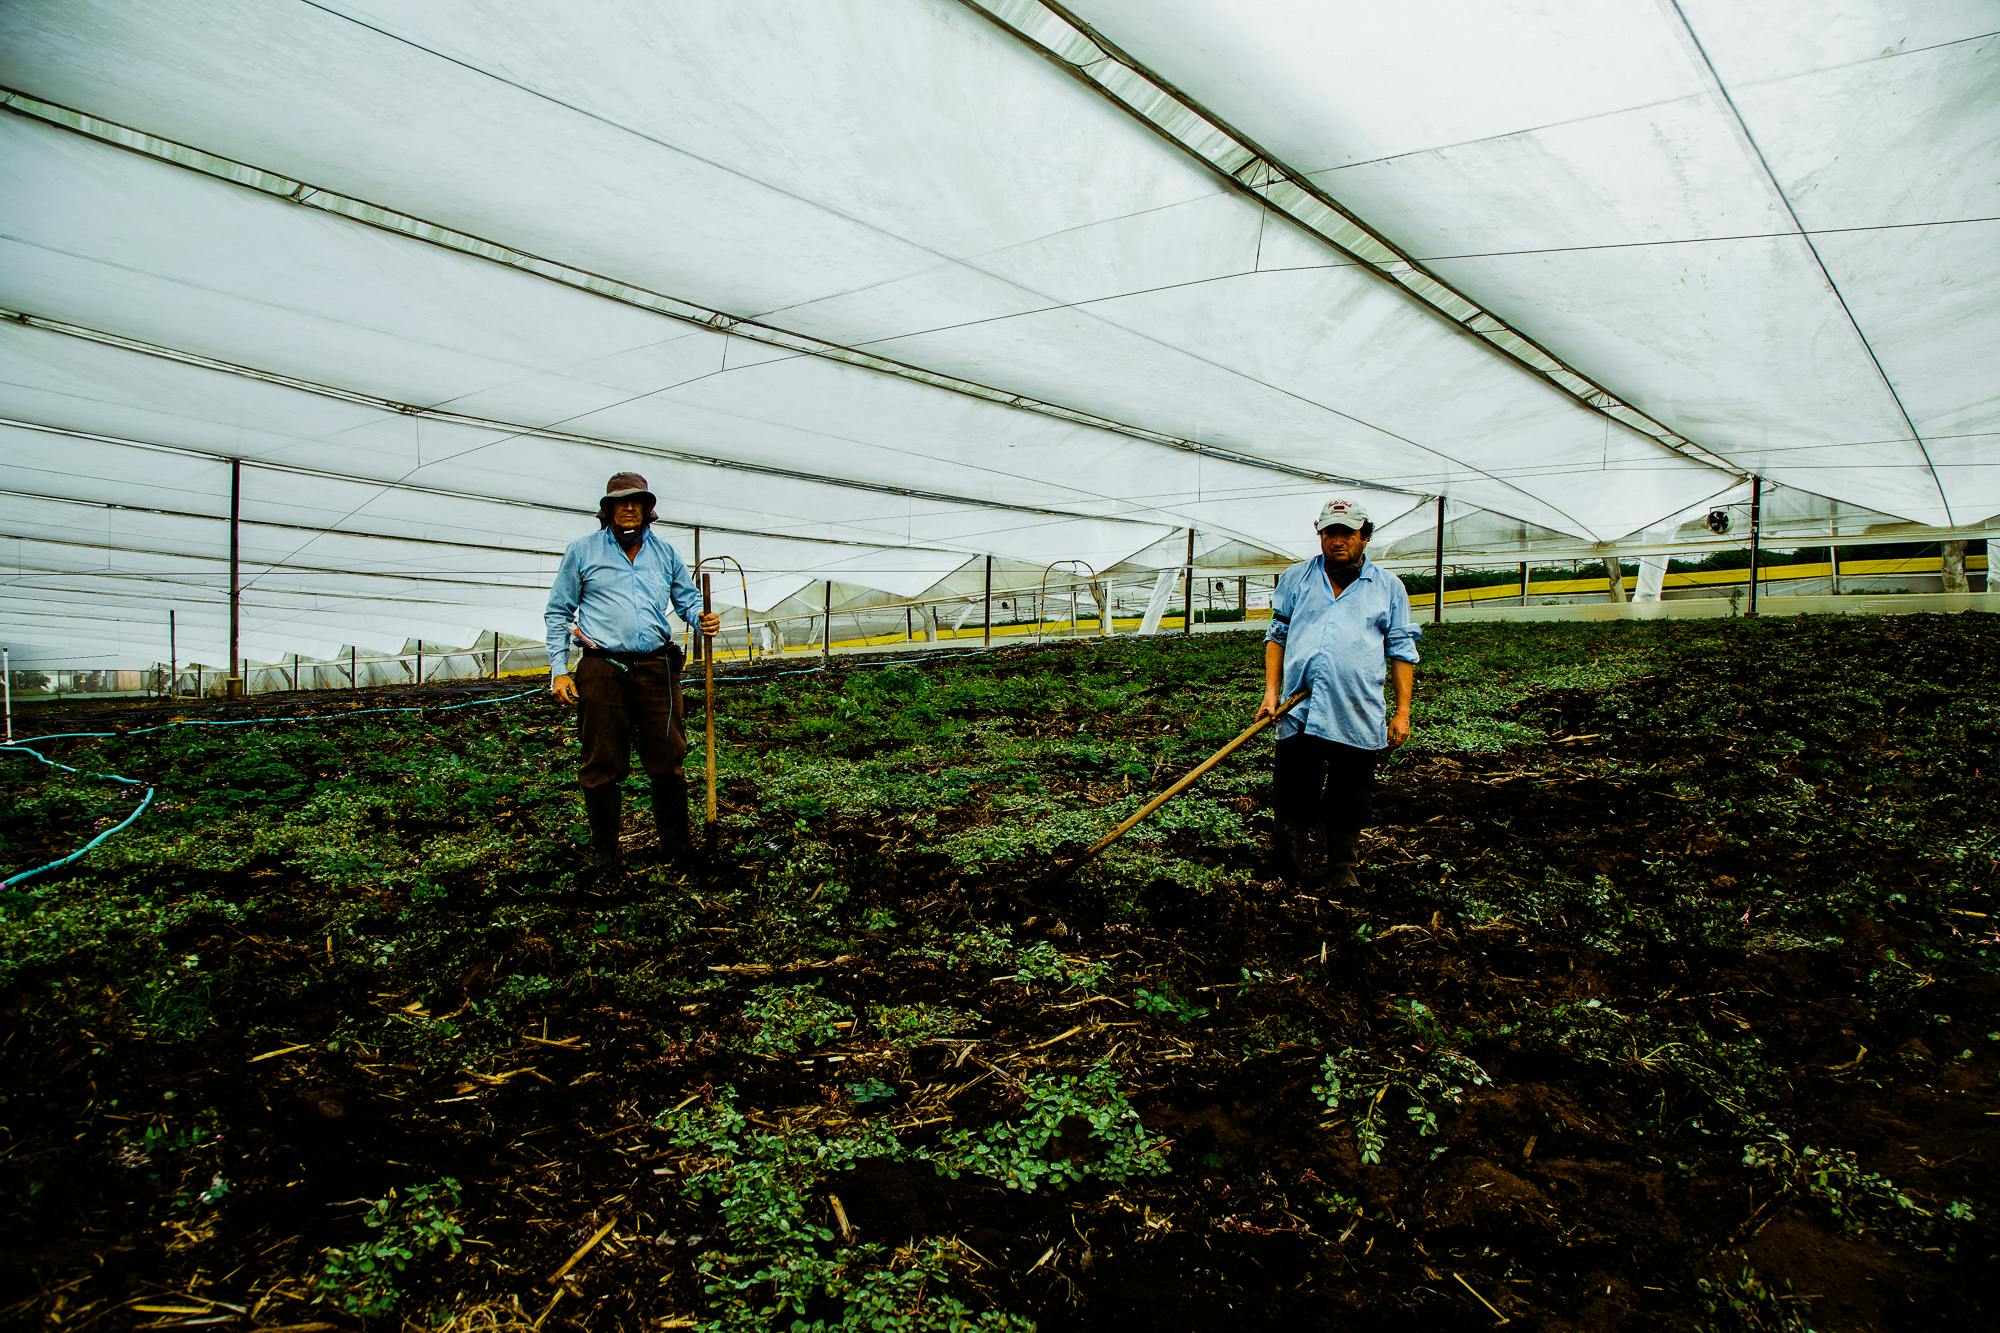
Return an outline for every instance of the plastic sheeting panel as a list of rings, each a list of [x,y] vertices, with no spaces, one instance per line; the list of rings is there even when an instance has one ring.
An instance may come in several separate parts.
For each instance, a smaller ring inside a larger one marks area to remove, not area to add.
[[[1421,547],[1435,494],[1451,498],[1451,538],[1467,552],[1644,545],[1663,524],[1699,544],[1698,515],[1741,482],[1593,412],[1265,206],[963,5],[944,0],[539,5],[513,0],[268,5],[248,0],[18,0],[0,9],[0,84],[239,164],[154,145],[149,158],[19,113],[0,117],[0,307],[82,329],[0,328],[1,487],[37,505],[1,532],[37,572],[107,545],[213,560],[231,458],[242,458],[263,633],[317,637],[352,611],[533,629],[540,572],[589,519],[602,476],[632,466],[651,477],[673,536],[744,561],[752,608],[777,607],[832,579],[845,599],[915,597],[987,554],[1027,569],[1080,558],[1099,570],[1176,563],[1185,527],[1231,564],[1309,554],[1311,515],[1330,492],[1359,494],[1382,516],[1381,549]],[[1079,0],[1076,13],[1450,281],[1598,383],[1766,483],[1781,525],[1860,517],[1962,528],[2000,511],[1996,149],[2000,112],[1993,0],[1743,6],[1558,3],[1225,6],[1204,0]],[[56,634],[69,604],[42,616],[17,578],[4,632]],[[431,572],[411,602],[379,593],[414,565]],[[152,575],[112,569],[92,589],[126,578],[143,607]],[[844,360],[772,344],[820,338]]]

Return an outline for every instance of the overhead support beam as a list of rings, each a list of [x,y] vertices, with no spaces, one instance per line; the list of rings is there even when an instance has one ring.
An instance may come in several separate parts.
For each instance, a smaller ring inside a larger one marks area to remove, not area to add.
[[[612,450],[634,456],[821,485],[852,491],[1033,516],[1161,526],[1157,520],[987,500],[961,494],[862,481],[804,469],[793,469],[567,431],[457,413],[402,402],[157,345],[0,306],[0,320],[236,376],[417,419],[515,437]],[[341,479],[383,486],[400,484],[342,475]],[[50,429],[29,423],[0,421],[30,429]],[[106,438],[78,432],[57,431],[85,438]]]
[[[253,469],[369,487],[374,489],[487,504],[573,518],[581,513],[575,507],[521,500],[395,480],[378,479],[255,459],[247,461]],[[230,461],[228,454],[1,418],[0,426],[119,446],[222,462]],[[819,537],[703,523],[708,532],[850,549],[886,546],[890,543]],[[63,503],[208,519],[215,516],[12,490],[0,490],[0,494]],[[394,541],[421,542],[470,549],[519,553],[520,547],[492,547],[469,543],[341,528],[333,530],[348,535]],[[256,525],[310,532],[326,531],[308,526],[259,521]],[[930,547],[912,547],[899,549],[935,550],[944,555],[961,556],[965,553]],[[1087,516],[1059,513],[1057,517],[1082,518]],[[676,526],[690,526],[668,518]],[[1108,522],[1139,521],[1104,519]]]
[[[1142,64],[1054,0],[959,0],[960,4],[1006,32],[1214,172],[1227,188],[1294,224],[1434,314],[1552,386],[1585,409],[1614,420],[1683,455],[1742,479],[1749,474],[1741,467],[1679,434],[1580,372],[1425,267],[1344,208],[1318,185]]]
[[[1392,492],[1399,488],[1280,463],[1220,448],[926,368],[678,298],[543,257],[370,202],[156,136],[0,86],[0,109],[146,157],[308,208],[494,264],[703,329],[909,381],[1016,410],[1102,430],[1174,450],[1321,484],[1370,486]]]

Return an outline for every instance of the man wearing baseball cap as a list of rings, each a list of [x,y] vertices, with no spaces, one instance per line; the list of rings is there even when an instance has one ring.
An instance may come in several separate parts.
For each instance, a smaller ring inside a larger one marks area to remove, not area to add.
[[[599,531],[568,544],[544,611],[554,696],[578,708],[582,755],[579,777],[590,833],[594,873],[603,882],[620,875],[621,787],[634,743],[651,784],[655,822],[662,858],[670,862],[684,856],[690,847],[685,779],[680,768],[687,748],[680,713],[679,670],[685,654],[672,638],[668,610],[707,636],[719,631],[719,616],[701,610],[701,597],[681,556],[647,529],[656,519],[656,498],[641,475],[624,471],[611,476],[598,507]],[[568,665],[573,643],[583,654],[573,676]]]
[[[1367,826],[1376,767],[1388,750],[1408,740],[1419,628],[1412,620],[1408,595],[1400,579],[1364,556],[1375,528],[1362,502],[1336,497],[1321,509],[1316,524],[1321,554],[1292,566],[1279,578],[1264,647],[1265,689],[1259,717],[1275,712],[1282,700],[1307,687],[1311,695],[1279,720],[1273,786],[1278,856],[1287,878],[1295,884],[1302,878],[1303,856],[1313,822],[1326,830],[1329,888],[1356,889],[1356,863],[1361,832]],[[1393,709],[1385,704],[1385,682],[1392,687]]]

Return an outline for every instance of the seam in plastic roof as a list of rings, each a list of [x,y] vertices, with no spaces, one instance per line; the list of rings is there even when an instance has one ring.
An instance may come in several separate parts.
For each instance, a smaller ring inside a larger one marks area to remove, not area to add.
[[[1471,300],[1361,222],[1322,189],[1144,66],[1053,0],[957,0],[961,5],[1003,30],[1211,168],[1234,190],[1298,224],[1312,235],[1560,391],[1587,410],[1604,415],[1685,456],[1740,479],[1751,475],[1738,465],[1679,434],[1574,369],[1502,319]]]
[[[704,306],[601,275],[147,133],[0,86],[0,109],[138,154],[327,213],[530,274],[534,276],[688,324],[797,353],[911,381],[961,395],[1203,457],[1332,486],[1352,485],[1408,494],[1403,488],[1296,466],[1212,446],[965,379]]]

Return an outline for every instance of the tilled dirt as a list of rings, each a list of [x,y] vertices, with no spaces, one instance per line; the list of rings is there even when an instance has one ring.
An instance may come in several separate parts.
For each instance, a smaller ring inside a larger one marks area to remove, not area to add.
[[[98,995],[87,1027],[51,1024],[64,970],[115,991],[130,982],[84,958],[18,975],[5,1003],[0,1309],[15,1325],[72,1328],[397,1326],[605,1330],[686,1327],[710,1308],[698,1259],[726,1243],[714,1206],[688,1195],[689,1160],[660,1126],[670,1108],[729,1099],[761,1125],[815,1132],[880,1116],[911,1146],[1010,1116],[1028,1073],[1112,1066],[1146,1129],[1167,1140],[1165,1173],[1026,1193],[912,1160],[872,1157],[815,1183],[809,1211],[842,1244],[949,1238],[961,1251],[951,1290],[974,1310],[1012,1311],[1048,1330],[1340,1328],[1981,1328],[1995,1276],[1996,984],[1992,975],[1934,964],[1890,994],[1885,957],[1923,964],[1926,927],[1888,914],[1765,917],[1771,895],[1840,884],[1859,848],[1766,846],[1699,798],[1747,738],[1621,730],[1594,693],[1541,695],[1549,741],[1492,754],[1417,754],[1388,766],[1359,894],[1262,878],[1240,895],[1151,886],[1138,901],[1100,877],[958,870],[895,817],[817,829],[847,888],[846,920],[879,907],[899,924],[854,926],[833,948],[774,961],[769,940],[746,939],[743,911],[781,850],[594,892],[502,880],[427,907],[431,933],[457,942],[405,967],[392,949],[408,918],[385,900],[376,937],[320,932],[323,906],[268,872],[202,889],[247,911],[190,915],[168,946],[208,966],[207,1021],[169,1041],[139,988]],[[463,1254],[411,1269],[401,1313],[363,1322],[312,1285],[325,1248],[356,1243],[367,1201],[447,1176],[460,1183]],[[1435,1105],[1436,1134],[1424,1135],[1397,1091],[1381,1162],[1363,1162],[1352,1117],[1314,1093],[1326,1057],[1350,1045],[1422,1060],[1449,1039],[1491,1080]],[[858,1017],[875,1005],[944,1004],[977,1017],[967,1030],[906,1049],[860,1033],[784,1056],[753,1054],[745,997],[772,981],[810,982]],[[1838,1148],[1920,1211],[1910,1226],[1744,1160],[1746,1115],[1782,1125],[1791,1145]],[[909,925],[998,928],[1110,969],[1098,987],[1018,980],[1003,966],[912,956]],[[1873,892],[1923,899],[1936,867],[1869,864]],[[501,1022],[489,1003],[502,978],[563,978]],[[1135,1009],[1133,979],[1204,1011],[1186,1018]],[[1690,914],[1676,939],[1627,929],[1632,911]],[[1073,1121],[1049,1151],[1088,1164],[1098,1147]],[[1673,859],[1705,886],[1701,904],[1656,867]],[[854,1100],[863,1078],[895,1088],[886,1109]],[[425,1035],[398,1048],[378,1035],[401,1024]],[[169,1149],[144,1138],[147,1125],[184,1133]],[[1967,1200],[1974,1216],[1947,1226],[1936,1215]],[[480,1030],[476,1058],[450,1041]],[[1192,834],[1162,846],[1199,857]],[[803,1316],[839,1323],[834,1301]]]

